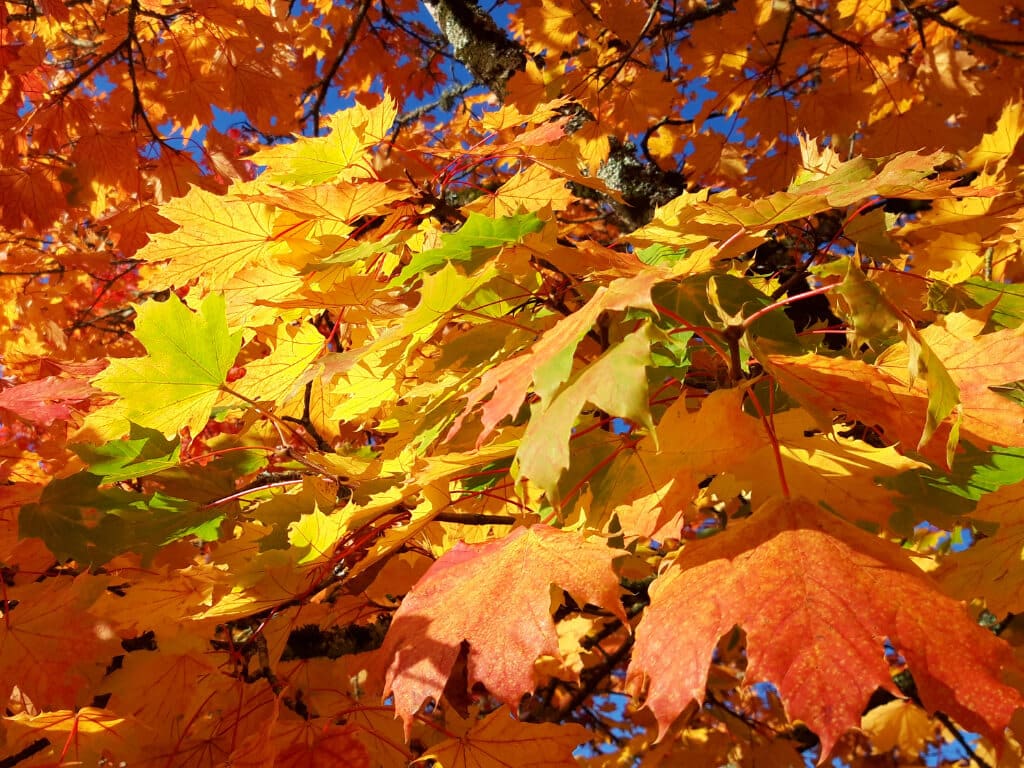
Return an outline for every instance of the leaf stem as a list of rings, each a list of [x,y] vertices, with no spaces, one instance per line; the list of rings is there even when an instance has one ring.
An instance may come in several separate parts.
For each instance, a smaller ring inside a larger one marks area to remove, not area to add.
[[[786,476],[781,454],[780,445],[772,421],[762,407],[760,402],[752,393],[748,393],[750,400],[759,414],[772,447],[780,483],[780,487],[784,498],[790,499],[791,495]]]
[[[764,307],[745,318],[741,326],[745,332],[755,322],[770,312],[782,306],[814,296],[824,294],[838,285],[838,283],[832,283],[805,292],[784,298]]]
[[[301,437],[292,426],[283,420],[262,408],[256,401],[234,390],[225,383],[222,383],[219,387],[220,390],[243,401],[251,407],[259,414],[270,421],[274,426],[280,439],[282,448],[288,447],[288,441],[285,437],[282,427],[290,433],[293,437],[301,439]]]

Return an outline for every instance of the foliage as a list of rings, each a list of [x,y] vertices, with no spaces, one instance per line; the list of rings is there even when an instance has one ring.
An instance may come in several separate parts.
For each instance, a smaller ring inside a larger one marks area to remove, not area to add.
[[[796,766],[838,758],[845,765],[1019,765],[1024,600],[1024,361],[1021,234],[1024,227],[1024,41],[1020,8],[1008,3],[958,2],[519,2],[488,9],[467,0],[249,3],[232,0],[10,0],[0,5],[0,289],[3,301],[0,476],[0,765],[256,766],[561,765]]]

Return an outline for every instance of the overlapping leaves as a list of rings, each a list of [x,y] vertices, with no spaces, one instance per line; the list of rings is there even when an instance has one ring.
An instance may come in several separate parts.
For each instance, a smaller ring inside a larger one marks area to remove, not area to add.
[[[196,190],[165,210],[180,229],[158,236],[141,254],[148,288],[163,283],[188,294],[139,304],[133,334],[145,353],[113,356],[105,370],[73,385],[58,377],[34,388],[45,404],[22,418],[44,426],[95,404],[73,446],[82,470],[33,487],[17,518],[21,536],[41,539],[56,558],[119,574],[101,598],[76,580],[55,598],[81,626],[110,621],[88,653],[108,648],[111,633],[160,628],[157,680],[186,671],[205,686],[188,734],[143,707],[135,712],[169,755],[215,742],[237,761],[312,759],[309,752],[365,757],[359,729],[343,723],[390,697],[409,737],[422,719],[464,716],[472,692],[514,708],[524,695],[585,683],[597,669],[615,694],[627,659],[637,703],[644,699],[663,735],[709,691],[709,668],[721,638],[738,626],[747,633],[747,681],[773,681],[787,713],[819,734],[823,760],[859,718],[875,687],[894,691],[884,642],[907,660],[922,703],[997,741],[1022,697],[1002,676],[1013,664],[1008,645],[979,628],[885,536],[907,527],[904,488],[962,454],[1021,444],[1022,410],[1011,389],[1024,375],[1014,293],[987,281],[954,283],[914,307],[900,305],[892,285],[910,268],[885,266],[900,236],[883,216],[855,234],[864,248],[810,254],[848,343],[837,349],[795,329],[778,282],[755,280],[734,263],[786,223],[838,209],[855,222],[867,200],[882,195],[922,199],[992,196],[937,176],[938,154],[816,162],[787,189],[764,198],[686,193],[629,238],[640,254],[560,239],[551,208],[487,219],[470,204],[446,219],[421,188],[383,176],[377,148],[395,117],[394,103],[336,116],[330,136],[265,150],[266,176],[218,196]],[[1001,523],[994,537],[940,571],[941,583],[963,598],[987,598],[990,610],[1017,611],[1020,589],[1004,578],[1021,544],[1011,507],[1019,477],[1002,477],[1006,489],[978,506],[977,523]],[[71,709],[99,674],[87,665],[59,685],[24,669],[43,588],[13,581],[5,604],[12,684],[43,707]],[[496,708],[480,722],[435,735],[423,754],[442,760],[506,737],[529,742],[534,761],[562,760],[589,732],[571,728],[540,746],[546,726],[517,724]],[[264,719],[231,745],[215,716],[235,696],[237,715]],[[578,184],[580,155],[531,167]],[[310,684],[310,658],[341,659],[328,685]],[[201,660],[213,648],[233,670],[217,678]],[[67,654],[67,645],[45,632],[43,653]],[[671,564],[658,542],[688,540]],[[54,715],[34,727],[56,734],[66,720]],[[25,392],[12,392],[0,404],[11,411]],[[377,659],[348,658],[382,644]]]

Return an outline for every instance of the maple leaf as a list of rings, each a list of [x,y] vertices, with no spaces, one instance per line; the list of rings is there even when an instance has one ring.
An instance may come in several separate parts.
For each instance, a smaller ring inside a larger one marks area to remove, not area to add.
[[[140,358],[115,359],[94,381],[101,389],[120,395],[122,399],[114,407],[122,418],[159,431],[166,436],[174,435],[183,427],[188,427],[192,435],[198,435],[205,424],[241,345],[241,332],[228,333],[223,297],[209,295],[194,314],[173,294],[166,302],[148,302],[139,307],[135,335],[146,348],[148,355]]]
[[[272,348],[268,355],[244,365],[245,374],[242,379],[231,384],[231,391],[257,401],[275,401],[283,399],[298,388],[297,381],[307,368],[324,350],[324,336],[310,323],[280,323],[269,340]]]
[[[1021,572],[1020,565],[1024,550],[1024,483],[1004,487],[982,497],[971,516],[977,520],[998,523],[998,528],[993,535],[982,538],[965,551],[951,554],[945,561],[937,576],[950,593],[965,599],[984,597],[987,609],[997,616],[1020,611],[1024,604],[1024,576]]]
[[[922,709],[912,702],[901,699],[897,699],[870,710],[862,719],[862,729],[871,736],[873,746],[878,751],[883,752],[898,748],[901,753],[914,754],[921,752],[926,742],[933,738],[935,729],[931,719]]]
[[[752,521],[687,548],[650,588],[651,605],[638,627],[629,676],[634,685],[647,681],[647,704],[656,716],[662,733],[693,699],[702,702],[712,653],[720,637],[738,624],[747,633],[748,681],[773,680],[791,718],[803,720],[821,739],[823,761],[843,732],[860,724],[860,714],[875,688],[894,689],[883,646],[887,639],[907,661],[923,703],[929,711],[941,710],[966,726],[998,740],[1014,711],[1024,700],[1017,690],[999,681],[1000,671],[1011,663],[1010,647],[972,622],[958,603],[937,594],[933,584],[893,546],[841,521],[806,500],[772,500],[756,510]],[[931,605],[928,613],[911,613],[904,606]]]
[[[330,120],[331,132],[329,136],[264,149],[253,156],[253,161],[270,167],[261,179],[262,182],[292,186],[321,184],[330,181],[346,181],[374,176],[374,172],[368,150],[386,136],[397,115],[397,104],[388,95],[376,106],[369,109],[361,105],[336,113]]]
[[[178,226],[174,231],[157,233],[137,256],[150,263],[144,271],[143,285],[159,286],[160,290],[170,285],[181,288],[198,278],[199,285],[207,289],[221,286],[232,276],[249,266],[264,266],[275,255],[285,252],[286,244],[273,240],[274,211],[267,205],[219,196],[194,187],[187,195],[161,208],[161,215]]]
[[[31,715],[24,712],[5,719],[6,746],[11,755],[22,754],[41,740],[45,740],[43,748],[32,753],[38,758],[46,757],[53,759],[53,765],[65,765],[69,759],[84,765],[100,764],[112,754],[122,760],[139,759],[139,745],[133,741],[133,731],[141,726],[131,718],[116,715],[97,707],[84,707],[77,710],[60,710]]]
[[[178,465],[181,446],[176,442],[166,440],[160,432],[143,428],[133,423],[127,439],[109,443],[100,446],[81,444],[71,446],[81,459],[89,465],[88,473],[99,476],[103,483],[113,483],[154,474]]]
[[[0,621],[0,680],[11,681],[0,762],[122,764],[143,768],[348,764],[400,768],[413,761],[549,765],[578,760],[592,765],[803,766],[803,726],[788,727],[780,698],[738,682],[773,677],[794,716],[802,715],[829,740],[860,724],[844,760],[895,764],[948,757],[954,725],[997,740],[1015,695],[993,676],[1005,657],[939,589],[997,612],[1021,611],[1022,391],[1024,108],[1020,25],[1006,3],[775,2],[511,4],[313,1],[292,14],[279,3],[138,0],[123,14],[95,2],[0,3]],[[655,727],[678,707],[641,708],[624,687],[630,646],[607,543],[630,543],[618,567],[630,622],[641,627],[632,685],[649,674],[653,705],[672,691],[692,701],[669,734]],[[857,718],[867,690],[893,672],[894,652],[905,654],[927,709],[900,700]],[[1020,764],[1017,746],[972,742],[975,763]],[[470,682],[496,690],[508,706],[464,707]],[[847,520],[909,538],[916,555],[843,525]],[[389,675],[411,738],[381,698]],[[651,638],[667,637],[686,653],[651,658]],[[369,652],[397,617],[388,659]],[[845,325],[845,351],[828,312],[803,310],[826,302]],[[808,500],[760,507],[761,500],[793,491]],[[818,277],[832,283],[825,296],[801,296]],[[1003,620],[1001,637],[1015,642],[1019,622]],[[935,582],[907,565],[939,566]],[[726,637],[710,647],[718,618]],[[442,702],[411,716],[426,697]]]
[[[121,553],[132,551],[147,557],[163,544],[194,534],[207,541],[216,539],[225,512],[215,507],[204,507],[193,502],[159,493],[145,494],[116,487],[100,489],[101,478],[89,472],[81,472],[65,478],[53,479],[37,501],[22,507],[18,515],[19,535],[40,537],[54,554],[86,563],[104,564]],[[97,512],[101,516],[98,521],[93,518]]]
[[[534,165],[514,176],[493,193],[484,196],[463,207],[465,211],[482,213],[492,218],[501,217],[508,217],[524,211],[528,212],[537,211],[549,205],[553,211],[563,210],[568,207],[572,199],[572,195],[564,179],[555,175],[549,170],[539,165]]]
[[[815,416],[820,429],[830,430],[835,415],[846,421],[858,421],[873,428],[880,427],[886,439],[897,443],[902,451],[919,449],[925,457],[946,464],[949,425],[937,432],[941,440],[934,440],[926,445],[920,445],[922,435],[928,422],[928,396],[923,386],[917,391],[908,391],[906,384],[888,372],[858,360],[835,359],[811,353],[797,358],[769,355],[764,358],[765,366],[785,390]]]
[[[888,337],[891,331],[898,331],[904,340],[907,350],[906,360],[908,381],[913,382],[920,376],[924,379],[928,396],[925,425],[918,445],[918,449],[929,441],[938,427],[954,410],[960,402],[959,389],[942,362],[928,343],[913,327],[908,318],[892,305],[876,284],[867,279],[855,260],[850,260],[841,271],[845,278],[832,293],[844,299],[843,305],[837,308],[847,320],[849,340],[852,348],[859,349],[863,346]],[[947,463],[951,464],[950,456],[954,448],[954,433],[947,444]],[[830,268],[826,265],[818,274],[830,274]]]
[[[645,438],[604,476],[593,480],[593,494],[597,508],[613,505],[625,535],[660,538],[678,536],[682,517],[688,509],[700,483],[716,473],[724,474],[761,452],[766,443],[766,437],[757,420],[743,412],[744,393],[738,389],[715,391],[701,401],[698,410],[685,398],[679,398],[662,415],[657,427],[662,443],[656,447],[650,438]],[[577,448],[580,458],[589,463],[598,461]]]
[[[1008,329],[976,336],[969,330],[960,333],[958,326],[962,316],[951,314],[943,322],[921,330],[921,336],[945,367],[958,390],[964,411],[959,433],[981,447],[988,448],[993,445],[1008,446],[1024,446],[1024,411],[1019,404],[1014,403],[995,391],[995,387],[1024,379],[1024,334],[1019,330]],[[923,388],[899,366],[907,354],[903,347],[894,347],[881,356],[877,363],[879,368],[905,383],[916,395]]]
[[[503,418],[517,412],[530,386],[535,383],[541,397],[550,397],[570,376],[574,350],[602,312],[630,307],[652,308],[650,294],[652,286],[666,275],[661,270],[650,268],[633,277],[614,281],[607,289],[601,288],[585,306],[549,329],[527,354],[508,360],[486,372],[479,385],[469,393],[467,406],[448,431],[448,440],[458,432],[464,420],[474,408],[490,394],[490,399],[483,405],[481,418],[484,428],[477,440],[478,447]]]
[[[339,725],[326,718],[299,718],[275,717],[268,720],[267,727],[245,741],[233,751],[230,759],[231,765],[240,768],[326,768],[344,764],[353,768],[368,768],[372,765],[369,754],[364,746],[357,738],[358,729],[345,725]],[[275,700],[275,709],[279,712],[280,702]]]
[[[448,739],[432,747],[421,758],[431,759],[444,768],[474,768],[492,765],[499,766],[508,764],[510,749],[515,751],[515,764],[521,768],[539,768],[543,766],[574,766],[578,764],[573,754],[575,747],[591,738],[586,729],[574,724],[563,726],[547,723],[525,723],[513,718],[507,706],[502,706],[471,726],[456,738]]]
[[[978,309],[985,306],[991,306],[990,321],[1002,328],[1018,328],[1024,321],[1024,286],[993,282],[978,278],[972,278],[944,290],[940,284],[929,294],[929,307],[938,311],[947,312],[957,309]]]
[[[440,248],[419,252],[393,281],[397,285],[407,284],[412,277],[453,261],[464,261],[492,256],[505,245],[521,241],[529,234],[536,232],[543,228],[544,222],[532,214],[525,214],[493,219],[472,212],[457,232],[441,235],[442,243]]]
[[[570,433],[581,410],[588,402],[614,417],[629,419],[652,430],[654,426],[647,403],[648,395],[646,368],[651,362],[650,350],[652,326],[648,324],[623,339],[560,391],[550,402],[542,401],[532,409],[531,419],[516,456],[521,475],[531,479],[555,498],[558,479],[570,462],[569,443]]]
[[[483,683],[494,696],[507,703],[516,705],[522,695],[535,689],[533,664],[542,654],[560,658],[558,639],[551,613],[551,586],[565,589],[578,603],[599,605],[625,621],[618,581],[611,567],[611,559],[621,552],[573,533],[541,525],[519,529],[499,540],[477,545],[458,544],[438,560],[408,594],[395,616],[380,653],[391,660],[385,677],[385,695],[394,695],[396,711],[409,729],[414,714],[427,698],[439,700],[460,654],[461,644],[468,643],[467,684]]]
[[[77,579],[52,580],[6,589],[0,625],[0,695],[6,700],[15,686],[41,709],[65,709],[74,707],[89,683],[100,678],[107,659],[120,649],[109,626],[102,632],[96,632],[98,617],[89,611],[104,589],[103,581],[85,576]]]
[[[0,412],[5,412],[26,422],[49,426],[58,420],[65,421],[69,419],[74,410],[81,409],[97,392],[86,382],[73,379],[62,379],[55,377],[46,377],[0,391]]]
[[[843,515],[852,515],[851,519],[885,527],[891,525],[891,518],[898,508],[899,497],[880,480],[929,465],[900,455],[894,447],[876,448],[856,438],[817,432],[813,417],[800,408],[775,415],[772,428],[779,445],[763,444],[755,449],[745,451],[738,462],[720,461],[706,471],[722,470],[709,487],[722,499],[730,499],[743,492],[752,492],[752,503],[756,506],[768,499],[782,494],[781,475],[774,465],[776,449],[782,464],[782,472],[789,487],[799,490],[803,496]]]

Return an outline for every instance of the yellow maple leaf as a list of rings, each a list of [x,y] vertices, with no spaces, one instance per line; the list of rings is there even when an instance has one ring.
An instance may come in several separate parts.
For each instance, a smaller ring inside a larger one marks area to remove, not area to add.
[[[149,263],[143,268],[141,284],[145,290],[162,290],[169,286],[183,287],[195,279],[205,291],[221,286],[246,267],[266,264],[272,255],[285,252],[287,246],[273,238],[274,210],[267,205],[242,201],[235,197],[225,197],[194,187],[185,197],[173,200],[161,209],[161,214],[180,226],[172,232],[156,234],[148,245],[139,252],[139,257]]]
[[[370,109],[359,104],[351,109],[335,113],[328,122],[332,133],[326,137],[300,139],[291,144],[282,144],[262,150],[253,156],[252,161],[268,167],[260,179],[263,183],[299,186],[346,181],[373,177],[375,173],[369,149],[381,141],[390,129],[397,115],[397,103],[389,96],[385,96],[379,105]]]

